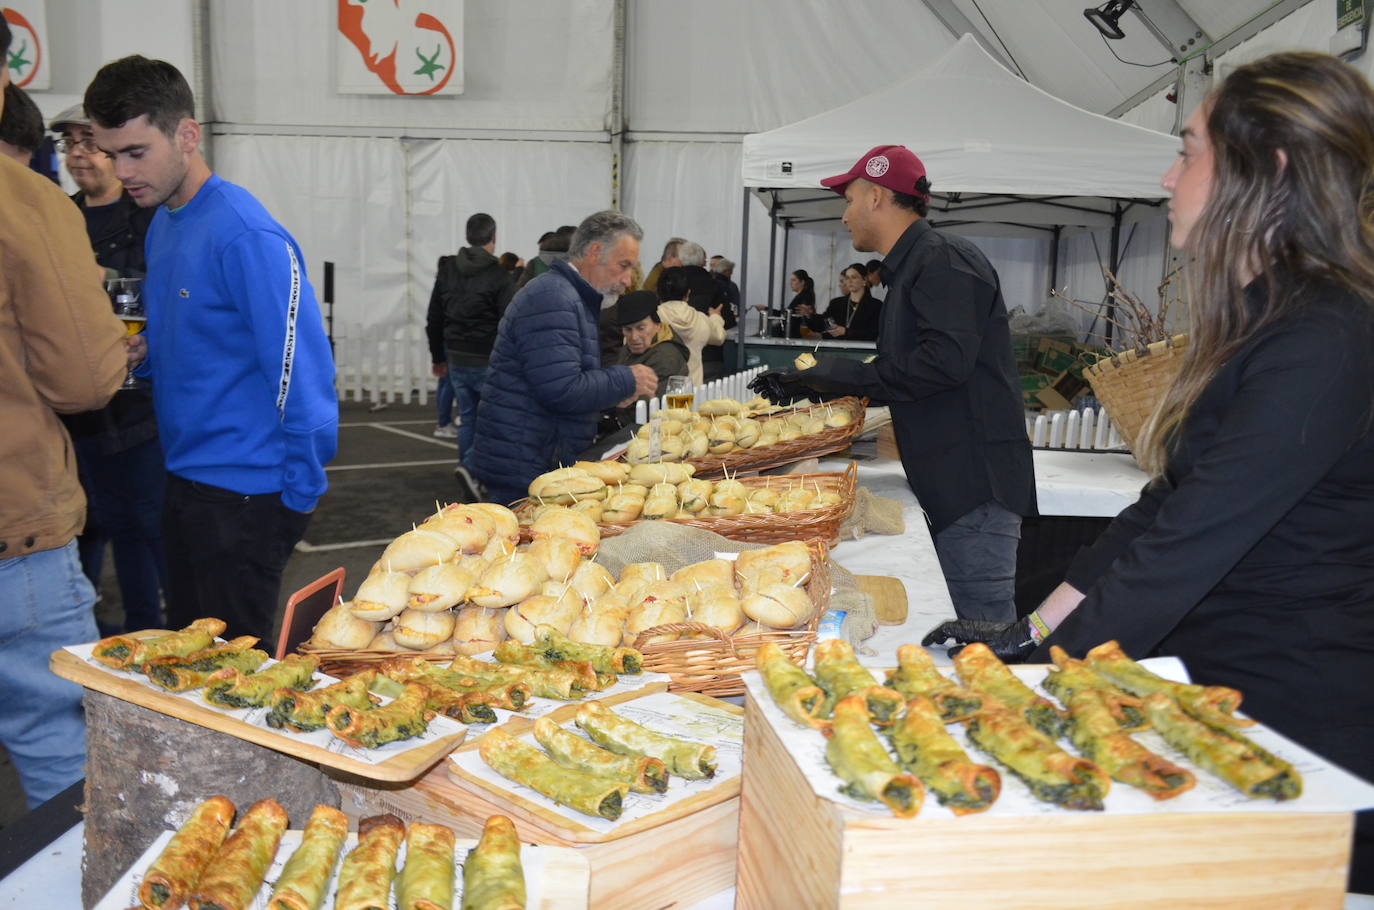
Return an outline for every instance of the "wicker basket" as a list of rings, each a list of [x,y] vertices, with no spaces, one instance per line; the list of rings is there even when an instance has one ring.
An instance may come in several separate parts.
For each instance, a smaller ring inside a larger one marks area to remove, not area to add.
[[[787,475],[781,478],[770,476],[752,476],[738,478],[743,485],[752,489],[779,485],[779,481],[788,486],[814,486],[823,492],[837,492],[841,498],[840,503],[822,508],[780,513],[741,514],[730,516],[710,516],[667,519],[672,523],[708,530],[733,540],[765,544],[819,538],[832,546],[839,541],[840,526],[853,510],[855,502],[857,463],[851,461],[845,471]],[[529,526],[522,523],[524,519],[535,507],[527,498],[516,503],[511,507],[522,520],[521,533],[522,543],[530,540]],[[637,522],[599,523],[601,538],[618,536]]]
[[[1150,344],[1143,355],[1133,349],[1101,359],[1082,371],[1128,448],[1133,448],[1136,438],[1181,369],[1188,336],[1180,333],[1169,340]]]
[[[848,426],[828,429],[820,433],[758,448],[739,449],[720,455],[708,455],[702,458],[684,461],[694,467],[694,478],[717,479],[725,476],[727,472],[733,477],[737,472],[754,472],[786,465],[809,458],[845,450],[862,430],[867,406],[867,399],[845,397],[804,408],[795,409],[786,413],[813,411],[848,411],[853,418]]]
[[[741,695],[745,692],[740,673],[756,668],[756,654],[762,645],[769,642],[777,643],[793,663],[802,663],[815,641],[819,619],[829,606],[831,585],[826,545],[820,539],[806,541],[811,554],[811,572],[806,588],[815,606],[814,614],[802,628],[787,630],[774,630],[744,635],[728,636],[713,627],[691,622],[668,624],[647,629],[638,636],[633,646],[644,655],[645,671],[669,674],[672,678],[670,689],[676,691],[692,691],[716,697]],[[682,640],[646,645],[644,641],[653,636],[668,632],[708,635],[711,640]]]

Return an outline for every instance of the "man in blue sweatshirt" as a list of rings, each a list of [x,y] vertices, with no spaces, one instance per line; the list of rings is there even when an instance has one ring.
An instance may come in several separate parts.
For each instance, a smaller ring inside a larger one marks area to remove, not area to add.
[[[278,602],[282,570],[327,485],[324,466],[336,453],[338,416],[332,356],[297,243],[247,191],[213,174],[198,150],[200,136],[192,93],[181,72],[166,62],[131,55],[100,68],[83,99],[99,146],[114,162],[116,176],[138,205],[157,209],[146,238],[147,359],[139,372],[150,377],[168,474],[163,520],[168,566],[168,620],[173,629],[204,615],[226,620],[228,635],[269,636]]]

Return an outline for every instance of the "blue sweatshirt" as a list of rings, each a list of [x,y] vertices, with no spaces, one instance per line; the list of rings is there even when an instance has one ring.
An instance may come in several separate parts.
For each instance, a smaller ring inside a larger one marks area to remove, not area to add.
[[[152,377],[154,402],[167,469],[177,476],[247,494],[280,493],[283,504],[296,511],[310,511],[327,487],[324,466],[336,453],[338,413],[332,355],[298,244],[248,191],[213,174],[188,203],[174,211],[159,206],[146,237],[147,274],[143,294],[147,316],[148,360],[138,372]]]

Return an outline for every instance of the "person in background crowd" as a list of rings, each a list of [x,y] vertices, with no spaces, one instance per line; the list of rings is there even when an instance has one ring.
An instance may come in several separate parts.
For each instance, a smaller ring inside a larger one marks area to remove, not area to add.
[[[142,289],[148,328],[134,343],[146,346],[148,359],[139,370],[150,376],[167,474],[163,534],[168,563],[168,623],[175,629],[206,615],[226,621],[226,635],[270,636],[279,596],[282,571],[327,484],[324,466],[336,452],[338,413],[332,355],[298,245],[250,193],[212,173],[198,150],[202,131],[194,118],[194,98],[182,74],[169,63],[131,55],[103,66],[87,89],[84,101],[99,148],[113,157],[115,173],[138,205],[157,209],[145,240],[148,274]]]
[[[704,313],[690,304],[691,291],[687,286],[687,276],[679,270],[669,270],[658,282],[658,296],[661,301],[657,310],[661,321],[669,326],[686,347],[688,352],[687,373],[694,385],[704,384],[702,349],[709,344],[722,344],[725,339],[725,327],[720,304]]]
[[[846,293],[831,300],[821,319],[823,323],[818,327],[813,325],[813,329],[827,336],[849,340],[875,340],[878,333],[882,301],[872,296],[863,265],[854,263],[845,268],[841,274],[841,288]]]
[[[1181,133],[1182,151],[1161,182],[1170,193],[1171,243],[1184,254],[1190,279],[1189,342],[1180,373],[1143,429],[1135,452],[1152,479],[1092,546],[1075,558],[1064,581],[1030,617],[1004,627],[975,630],[1010,659],[1045,660],[1052,644],[1076,655],[1113,638],[1135,659],[1161,653],[1181,657],[1194,682],[1240,689],[1246,713],[1348,770],[1374,782],[1374,358],[1374,92],[1361,72],[1323,53],[1281,53],[1235,68],[1190,117]],[[1358,812],[1349,890],[1374,894],[1374,811]],[[971,630],[952,624],[934,630],[928,641],[967,640]]]
[[[547,271],[554,261],[567,261],[569,244],[575,228],[566,225],[560,227],[553,232],[547,233],[540,239],[538,255],[528,261],[515,285],[516,290],[523,288],[525,284]]]
[[[507,504],[526,495],[529,482],[540,473],[573,461],[593,440],[600,411],[656,391],[657,375],[644,364],[601,368],[596,326],[604,296],[620,294],[628,285],[643,231],[631,217],[607,210],[587,217],[575,230],[568,262],[555,262],[546,273],[516,293],[500,324],[479,408],[471,474],[484,487],[462,491],[468,497]]]
[[[718,311],[727,331],[735,326],[737,321],[734,312],[729,309],[728,297],[723,287],[705,267],[707,260],[705,250],[700,244],[690,241],[683,241],[678,248],[676,257],[679,265],[665,268],[660,275],[660,282],[673,275],[675,287],[679,278],[688,293],[684,298],[695,309],[705,316]],[[723,340],[718,343],[708,343],[701,349],[701,358],[704,380],[711,381],[724,373]]]
[[[630,404],[619,409],[623,424],[633,420],[634,402],[665,395],[667,377],[688,375],[688,347],[669,325],[661,320],[659,300],[653,292],[640,290],[630,292],[621,297],[615,308],[615,320],[622,331],[623,343],[616,361],[618,365],[642,364],[651,368],[657,377],[657,386],[654,391],[637,396]]]
[[[679,246],[687,242],[684,238],[672,237],[665,245],[659,262],[655,264],[648,275],[641,284],[642,289],[656,292],[658,280],[665,269],[681,266],[682,262],[678,255]]]
[[[920,160],[904,146],[889,145],[872,148],[846,173],[821,182],[847,199],[844,219],[856,250],[882,252],[886,297],[875,358],[871,363],[824,356],[811,369],[759,376],[760,387],[785,400],[816,392],[862,396],[889,403],[905,474],[930,522],[937,553],[959,618],[1007,622],[1015,618],[1015,572],[1021,517],[1037,512],[1032,460],[999,276],[981,251],[967,240],[935,230],[925,219],[931,186]]]
[[[132,362],[121,322],[114,316],[78,215],[57,185],[26,167],[0,155],[0,323],[7,327],[0,334],[0,464],[0,641],[0,740],[18,772],[29,809],[38,806],[82,778],[85,753],[81,686],[58,678],[47,668],[53,650],[95,640],[94,590],[81,571],[74,539],[83,524],[84,499],[65,432],[55,413],[99,409],[115,392]],[[0,62],[7,58],[13,33],[0,15]],[[0,90],[9,83],[9,67],[0,64]],[[0,91],[0,118],[7,100]]]
[[[736,263],[718,255],[712,258],[709,270],[715,279],[721,286],[726,296],[726,302],[737,318],[741,311],[741,295],[739,287],[733,280],[733,273]]]
[[[870,289],[874,289],[880,286],[882,280],[881,273],[883,262],[878,259],[870,259],[864,266],[866,277],[866,284]]]
[[[465,226],[466,245],[456,255],[440,257],[427,316],[426,326],[432,360],[441,357],[446,367],[435,361],[435,373],[447,376],[458,405],[458,464],[454,470],[464,474],[459,484],[472,482],[464,473],[471,468],[471,458],[477,411],[499,322],[514,293],[513,281],[494,254],[496,223],[490,214],[478,212],[469,217]]]
[[[111,544],[124,614],[124,623],[100,622],[102,635],[163,627],[161,600],[168,579],[161,527],[165,481],[165,470],[151,390],[121,388],[107,406],[98,411],[64,416],[63,421],[73,439],[81,481],[88,500],[87,524],[78,541],[84,572],[98,591],[105,547]],[[113,161],[97,148],[89,119],[79,102],[60,113],[48,126],[61,137],[56,145],[78,190],[71,198],[83,214],[90,244],[100,265],[117,277],[142,277],[145,272],[144,242],[154,211],[137,205],[115,176]]]
[[[806,270],[798,269],[791,274],[789,286],[795,295],[786,308],[791,315],[789,336],[795,338],[801,337],[801,329],[816,313],[814,281]]]
[[[511,274],[513,281],[517,278],[524,268],[524,260],[520,259],[514,252],[507,251],[502,254],[498,258],[501,267]]]
[[[31,98],[20,88],[11,82],[7,82],[4,89],[4,101],[3,112],[0,116],[0,154],[10,158],[26,168],[43,140],[43,126],[41,114]]]

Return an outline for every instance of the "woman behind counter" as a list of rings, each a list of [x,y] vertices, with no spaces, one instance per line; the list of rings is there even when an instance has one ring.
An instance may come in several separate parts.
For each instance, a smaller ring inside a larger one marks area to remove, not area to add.
[[[818,321],[820,326],[812,325],[812,329],[828,336],[854,341],[876,340],[879,326],[882,301],[872,295],[865,267],[857,262],[845,267],[841,275],[840,287],[844,294],[831,300],[824,315]]]
[[[1071,566],[1066,580],[1029,618],[997,628],[944,623],[925,642],[984,640],[1009,658],[1045,662],[1049,645],[1059,644],[1075,656],[1107,639],[1117,639],[1130,656],[1178,655],[1196,682],[1240,688],[1246,712],[1340,766],[1374,781],[1374,355],[1374,90],[1356,69],[1322,54],[1283,53],[1237,68],[1191,117],[1181,134],[1183,150],[1161,183],[1171,194],[1172,243],[1189,256],[1190,341],[1181,373],[1142,432],[1137,457],[1154,479]],[[1374,894],[1374,811],[1358,813],[1350,890]]]

